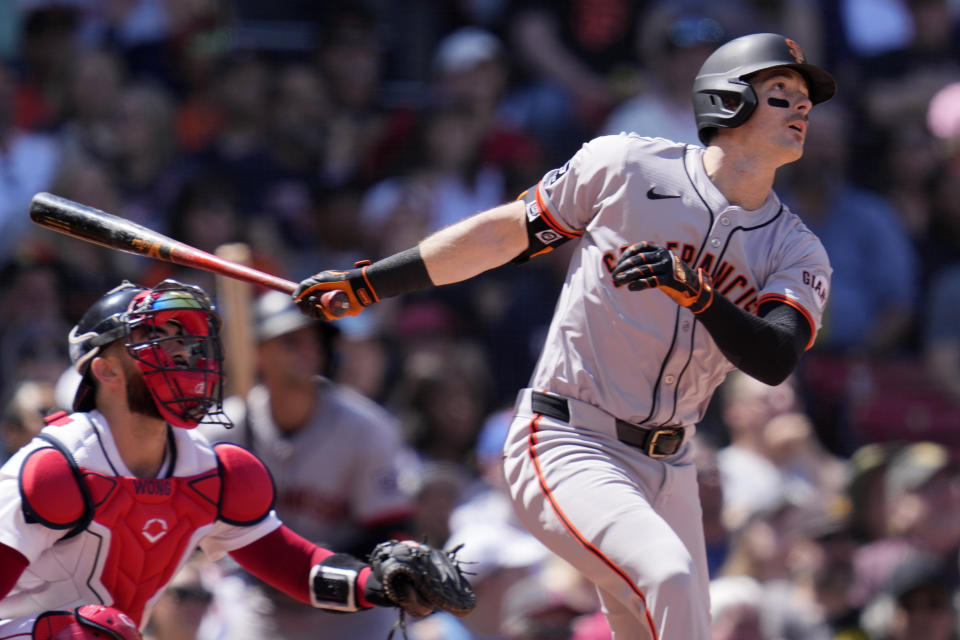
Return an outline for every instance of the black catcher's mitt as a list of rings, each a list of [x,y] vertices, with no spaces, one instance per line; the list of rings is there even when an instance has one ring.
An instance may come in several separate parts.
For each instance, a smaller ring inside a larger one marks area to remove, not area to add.
[[[387,598],[408,614],[419,618],[440,609],[461,617],[467,614],[476,606],[476,596],[455,558],[455,552],[446,552],[418,542],[392,540],[378,544],[368,558],[373,575],[380,583]]]

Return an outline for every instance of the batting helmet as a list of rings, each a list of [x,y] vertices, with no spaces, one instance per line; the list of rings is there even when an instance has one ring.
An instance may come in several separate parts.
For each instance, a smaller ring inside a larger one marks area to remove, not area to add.
[[[70,359],[82,377],[72,403],[74,411],[89,411],[95,408],[94,383],[89,365],[106,345],[120,339],[144,376],[144,380],[161,416],[176,427],[193,428],[206,417],[222,415],[222,351],[219,336],[220,320],[208,296],[198,287],[171,280],[165,280],[150,290],[126,281],[105,294],[89,308],[68,336]],[[165,335],[155,330],[158,326],[174,320],[183,330],[175,335]],[[172,341],[184,345],[179,361],[172,359],[164,345]],[[132,330],[138,326],[146,329],[146,337],[131,340]]]
[[[701,66],[693,85],[693,103],[700,141],[707,145],[715,127],[734,128],[745,123],[757,106],[757,96],[749,82],[749,77],[757,72],[776,67],[787,67],[797,70],[806,80],[812,104],[828,101],[836,92],[836,82],[830,74],[818,66],[807,63],[804,53],[796,42],[779,34],[761,33],[739,37],[726,43],[713,52]],[[734,102],[727,101],[729,106],[724,104],[724,98],[735,98]]]

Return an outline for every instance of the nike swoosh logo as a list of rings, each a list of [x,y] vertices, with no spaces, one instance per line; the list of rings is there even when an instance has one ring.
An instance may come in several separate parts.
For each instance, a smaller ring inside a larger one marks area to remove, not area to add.
[[[662,194],[655,191],[655,187],[651,187],[646,194],[649,199],[659,199],[678,198],[683,197],[679,194]]]

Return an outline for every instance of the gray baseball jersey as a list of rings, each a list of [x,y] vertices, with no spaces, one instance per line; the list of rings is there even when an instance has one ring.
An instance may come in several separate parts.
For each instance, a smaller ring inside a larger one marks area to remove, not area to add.
[[[702,418],[713,392],[733,367],[692,313],[655,289],[639,292],[615,287],[610,275],[621,249],[642,239],[672,250],[692,266],[704,268],[712,277],[715,290],[742,308],[754,313],[761,303],[775,299],[797,308],[810,323],[811,337],[820,329],[832,269],[820,240],[772,192],[761,208],[749,211],[729,204],[705,173],[702,160],[703,148],[627,134],[600,137],[584,145],[562,168],[548,172],[537,187],[537,201],[528,206],[528,215],[543,215],[558,236],[579,238],[548,336],[529,386],[547,390],[601,407],[620,419],[646,426],[677,425],[690,427]]]

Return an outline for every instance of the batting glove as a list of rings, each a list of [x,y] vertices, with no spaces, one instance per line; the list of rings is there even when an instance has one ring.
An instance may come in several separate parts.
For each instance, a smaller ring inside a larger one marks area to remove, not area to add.
[[[642,242],[627,247],[621,254],[617,264],[612,273],[615,286],[627,285],[628,290],[637,291],[653,288],[658,288],[680,305],[690,309],[693,313],[698,314],[710,306],[713,300],[713,290],[709,276],[702,268],[694,270],[672,252],[648,242]]]
[[[325,270],[301,281],[292,295],[300,310],[310,316],[330,321],[341,317],[358,315],[368,306],[379,300],[366,275],[366,269],[370,261],[357,262],[354,269],[347,271]]]

